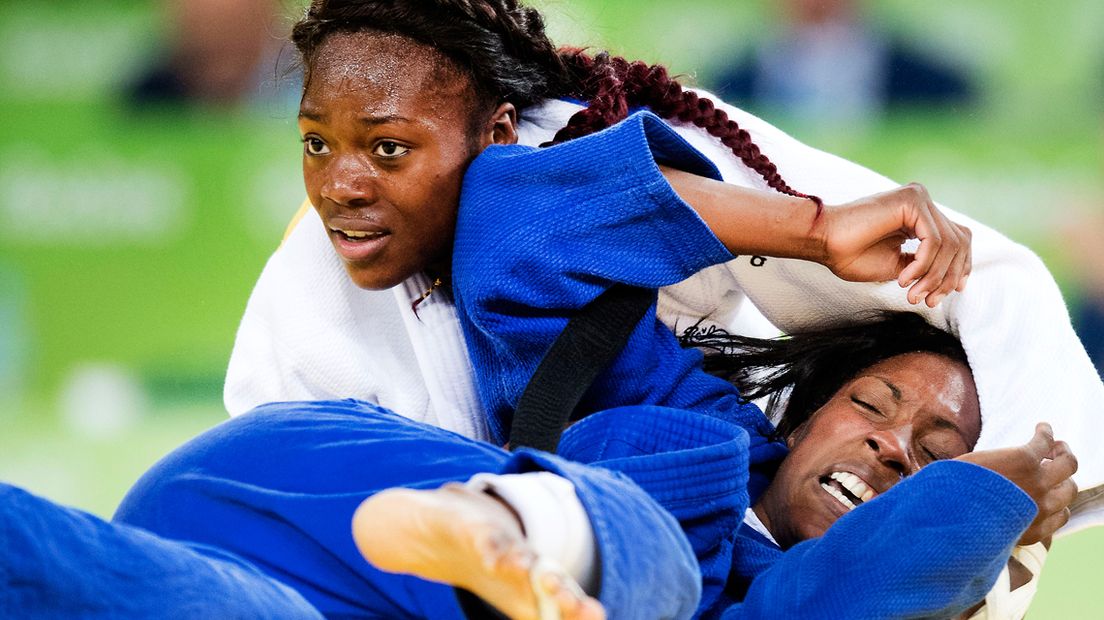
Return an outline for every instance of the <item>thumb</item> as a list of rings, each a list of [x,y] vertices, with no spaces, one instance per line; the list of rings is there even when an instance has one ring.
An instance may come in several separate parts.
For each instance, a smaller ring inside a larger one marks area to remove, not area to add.
[[[899,255],[897,265],[895,272],[897,279],[898,285],[903,288],[907,286],[918,278],[910,276],[905,279],[905,269],[915,261],[915,254],[911,252],[906,252],[902,251]]]
[[[1049,454],[1054,444],[1053,430],[1050,424],[1044,422],[1036,425],[1035,433],[1026,446],[1032,457],[1040,461]]]

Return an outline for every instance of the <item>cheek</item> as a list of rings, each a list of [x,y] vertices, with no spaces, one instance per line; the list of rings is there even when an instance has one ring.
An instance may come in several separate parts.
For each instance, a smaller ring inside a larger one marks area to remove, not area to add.
[[[322,174],[313,166],[304,161],[303,168],[303,180],[305,190],[312,203],[317,207],[318,206],[322,183]]]
[[[460,198],[463,179],[462,171],[448,170],[450,171],[437,171],[436,175],[429,177],[430,182],[423,185],[420,192],[411,195],[420,195],[419,203],[411,206],[419,211],[418,217],[426,228],[428,234],[434,235],[447,228],[451,236],[460,206]]]
[[[404,197],[402,203],[392,202],[394,207],[404,212],[402,216],[405,242],[410,244],[413,256],[417,256],[419,260],[432,261],[437,260],[451,251],[459,205],[460,180],[453,176],[431,177],[427,174],[421,182],[398,193]]]
[[[422,226],[425,242],[429,247],[431,253],[438,255],[450,251],[455,233],[456,218],[459,204],[457,199],[435,201],[429,205],[428,213],[425,213]]]

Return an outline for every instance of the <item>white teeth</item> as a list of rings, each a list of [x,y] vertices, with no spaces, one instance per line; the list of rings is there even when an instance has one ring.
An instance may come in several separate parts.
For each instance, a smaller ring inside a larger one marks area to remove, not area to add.
[[[838,482],[856,497],[865,502],[874,497],[875,493],[870,487],[855,474],[848,472],[833,472],[830,477]]]
[[[332,229],[339,232],[351,239],[362,239],[379,236],[383,233],[338,229]]]
[[[855,508],[855,504],[840,491],[833,486],[827,483],[821,483],[822,488],[850,510]]]

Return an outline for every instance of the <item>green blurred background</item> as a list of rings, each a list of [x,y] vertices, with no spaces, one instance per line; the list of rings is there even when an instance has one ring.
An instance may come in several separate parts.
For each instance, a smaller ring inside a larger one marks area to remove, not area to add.
[[[8,0],[0,5],[0,425],[0,478],[61,502],[108,516],[126,489],[147,466],[182,440],[223,419],[220,385],[235,331],[251,286],[302,198],[294,108],[296,80],[279,78],[268,98],[234,105],[132,106],[123,99],[127,86],[172,38],[173,24],[162,3],[149,0]],[[981,94],[976,105],[943,110],[899,109],[860,127],[813,124],[769,109],[757,112],[802,139],[899,179],[924,181],[936,199],[967,212],[1037,250],[1052,267],[1072,304],[1084,297],[1084,268],[1068,253],[1070,228],[1086,233],[1083,217],[1104,211],[1102,148],[1104,109],[1104,4],[1097,0],[1046,3],[976,0],[972,2],[884,0],[865,4],[871,23],[936,56],[956,61],[975,77]],[[541,2],[557,42],[590,45],[670,66],[692,83],[710,89],[714,76],[772,31],[779,9],[766,1],[548,0]],[[1058,541],[1031,617],[1093,619],[1091,591],[1104,566],[1104,529]],[[1104,230],[1089,229],[1089,238],[1104,239]]]

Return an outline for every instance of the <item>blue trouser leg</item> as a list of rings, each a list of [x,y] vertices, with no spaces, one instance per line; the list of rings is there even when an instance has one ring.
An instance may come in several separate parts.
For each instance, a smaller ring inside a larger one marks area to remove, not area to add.
[[[628,478],[610,470],[571,463],[551,455],[527,452],[513,453],[403,418],[368,404],[353,401],[271,404],[218,426],[185,445],[158,463],[137,483],[118,510],[115,521],[143,527],[163,537],[194,542],[233,553],[297,591],[325,615],[400,618],[462,618],[453,589],[407,576],[384,573],[371,567],[357,551],[350,529],[352,514],[365,497],[391,487],[436,488],[449,481],[463,481],[480,472],[503,473],[551,471],[571,480],[591,519],[602,560],[600,601],[617,608],[619,617],[688,617],[696,607],[701,585],[695,558],[676,520]]]
[[[85,618],[321,618],[320,614],[297,593],[232,554],[157,537],[139,528],[109,523],[92,515],[58,505],[8,485],[0,483],[0,617],[56,619]]]

